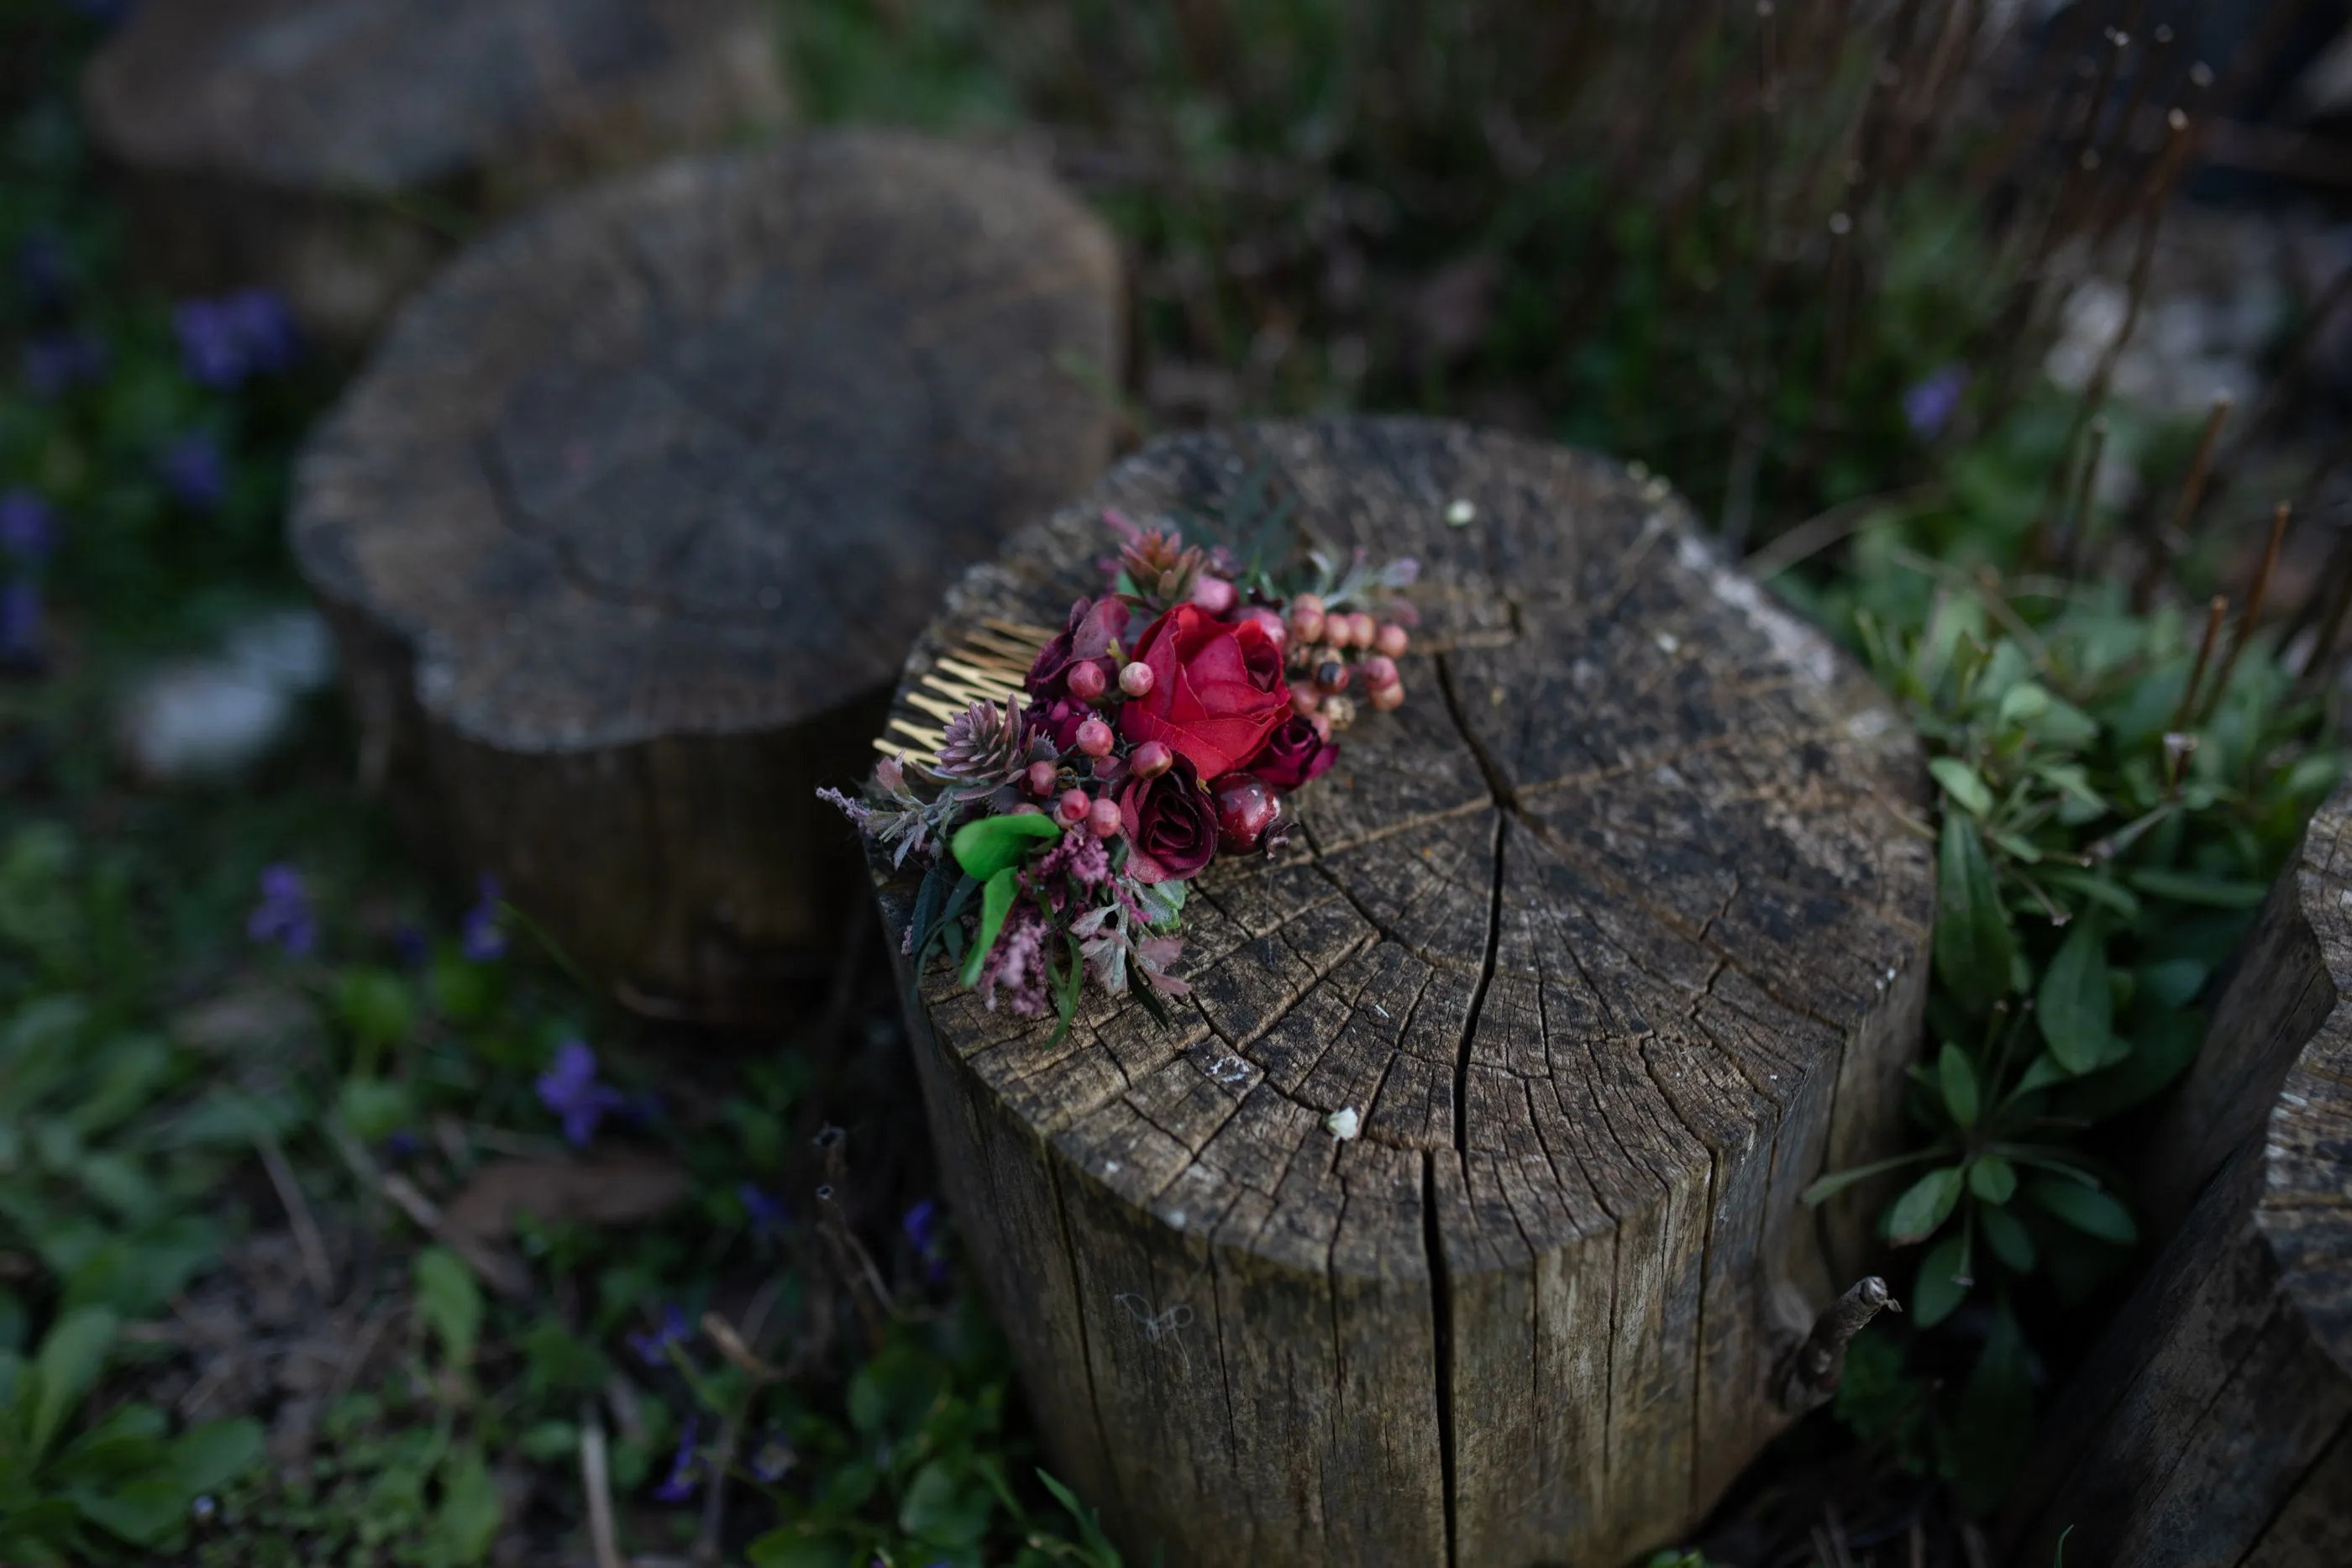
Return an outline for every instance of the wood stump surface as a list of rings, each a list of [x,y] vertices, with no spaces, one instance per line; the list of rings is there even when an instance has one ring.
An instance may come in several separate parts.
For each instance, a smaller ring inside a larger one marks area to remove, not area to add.
[[[1664,485],[1592,456],[1441,423],[1366,420],[1258,426],[1158,442],[960,583],[908,665],[910,682],[987,617],[1055,625],[1075,595],[1099,591],[1105,505],[1140,521],[1213,511],[1261,472],[1324,539],[1423,563],[1404,708],[1357,721],[1332,773],[1293,797],[1303,841],[1280,865],[1218,863],[1193,886],[1182,971],[1195,988],[1169,1027],[1096,997],[1057,1046],[1052,1023],[989,1011],[935,966],[910,1028],[947,1187],[1015,1352],[1055,1470],[1102,1507],[1131,1560],[1189,1564],[1613,1564],[1689,1527],[1784,1419],[1766,1393],[1774,1364],[1849,1276],[1857,1233],[1828,1238],[1797,1196],[1822,1170],[1884,1152],[1921,1017],[1933,894],[1928,846],[1898,819],[1925,813],[1919,753],[1892,708],[1848,660],[1721,561]],[[905,929],[911,888],[883,885],[893,934]],[[1342,1143],[1325,1118],[1350,1107],[1362,1132]]]
[[[2064,1534],[2067,1563],[2154,1568],[2223,1563],[2258,1568],[2340,1568],[2352,1562],[2352,786],[2322,808],[2257,921],[2152,1161],[2208,1176],[2179,1228],[2067,1390],[2011,1511],[2021,1563],[2048,1563]]]
[[[134,251],[175,287],[193,292],[264,282],[286,292],[307,324],[333,337],[356,337],[446,251],[450,225],[483,210],[506,211],[584,174],[718,144],[747,125],[779,120],[785,99],[773,44],[755,0],[143,0],[91,61],[83,89],[93,140],[127,177],[126,197],[141,233]]]
[[[364,729],[365,769],[438,808],[432,831],[466,873],[490,872],[580,959],[650,1005],[722,1014],[754,989],[771,955],[835,952],[858,874],[854,834],[813,790],[862,770],[895,674],[945,585],[1019,523],[1082,491],[1108,460],[1112,417],[1071,365],[1115,376],[1119,301],[1114,243],[1087,212],[1042,176],[977,153],[896,134],[846,133],[752,155],[678,163],[531,215],[465,256],[408,308],[299,464],[290,528],[297,559],[335,622]]]

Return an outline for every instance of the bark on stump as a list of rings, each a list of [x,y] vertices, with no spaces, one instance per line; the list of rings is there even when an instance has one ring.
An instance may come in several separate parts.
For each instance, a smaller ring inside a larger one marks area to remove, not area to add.
[[[2184,1164],[2218,1146],[2223,1153],[2181,1227],[2069,1388],[2011,1513],[2021,1563],[2048,1563],[2063,1532],[2068,1563],[2158,1568],[2220,1563],[2277,1568],[2339,1568],[2352,1561],[2352,787],[2315,815],[2301,850],[2267,902],[2224,995],[2169,1133]]]
[[[1719,559],[1666,487],[1591,456],[1443,423],[1370,420],[1256,426],[1157,443],[961,584],[908,664],[912,680],[986,617],[1055,625],[1076,593],[1098,590],[1103,506],[1139,518],[1213,511],[1262,466],[1324,538],[1423,561],[1405,708],[1358,720],[1334,771],[1294,798],[1304,840],[1280,866],[1220,864],[1194,886],[1182,970],[1195,988],[1170,1028],[1097,998],[1057,1046],[1052,1025],[988,1011],[935,967],[909,1025],[946,1184],[1016,1354],[1055,1468],[1099,1505],[1137,1562],[1164,1541],[1173,1564],[1614,1564],[1691,1525],[1784,1419],[1767,1393],[1776,1364],[1849,1276],[1798,1196],[1824,1166],[1864,1160],[1896,1135],[1896,1102],[1920,1018],[1933,894],[1927,848],[1899,819],[1925,810],[1916,744],[1863,674]],[[910,913],[905,883],[883,887],[894,932]],[[1350,1107],[1362,1132],[1341,1143],[1325,1118]]]
[[[412,304],[305,455],[290,528],[298,561],[335,622],[362,727],[364,776],[402,779],[405,799],[438,805],[427,829],[466,872],[490,871],[586,965],[701,1016],[744,1011],[782,955],[836,950],[859,878],[854,834],[812,791],[862,769],[899,664],[944,586],[1018,524],[1084,490],[1108,459],[1113,420],[1066,361],[1116,372],[1118,302],[1115,245],[1085,208],[1034,172],[912,137],[845,133],[753,155],[674,164],[526,218],[460,259]]]
[[[89,65],[83,93],[94,141],[122,172],[141,256],[167,285],[190,293],[258,283],[279,288],[312,330],[355,340],[449,248],[448,225],[505,211],[581,176],[718,144],[747,126],[781,120],[785,99],[772,45],[754,0],[144,0]]]

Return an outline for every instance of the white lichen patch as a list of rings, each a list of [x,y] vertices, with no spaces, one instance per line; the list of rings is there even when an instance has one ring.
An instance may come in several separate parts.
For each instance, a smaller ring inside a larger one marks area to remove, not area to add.
[[[1360,1129],[1360,1118],[1357,1110],[1352,1105],[1332,1113],[1325,1118],[1325,1126],[1334,1139],[1342,1142],[1353,1140],[1358,1136]]]

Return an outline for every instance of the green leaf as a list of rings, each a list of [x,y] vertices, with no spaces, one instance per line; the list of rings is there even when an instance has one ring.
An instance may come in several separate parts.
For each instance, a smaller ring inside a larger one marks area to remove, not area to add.
[[[253,1469],[263,1458],[264,1443],[261,1428],[254,1420],[240,1418],[213,1422],[185,1432],[172,1443],[169,1462],[174,1478],[191,1497],[218,1490]]]
[[[2204,1019],[2200,1011],[2183,1009],[2160,1016],[2134,1030],[2126,1060],[2069,1088],[2059,1107],[2066,1114],[2101,1120],[2147,1101],[2176,1080],[2195,1060],[2203,1037]]]
[[[1930,1328],[1942,1322],[1964,1301],[1972,1281],[1960,1274],[1965,1249],[1963,1238],[1956,1234],[1947,1238],[1928,1251],[1919,1266],[1911,1306],[1919,1328]]]
[[[479,1448],[469,1444],[456,1449],[443,1464],[441,1474],[441,1500],[436,1521],[436,1530],[453,1562],[462,1565],[479,1563],[487,1556],[503,1518],[502,1506],[490,1471]]]
[[[1938,1081],[1945,1104],[1955,1122],[1964,1129],[1974,1126],[1979,1113],[1979,1096],[1978,1082],[1973,1067],[1966,1053],[1957,1046],[1948,1042],[1941,1047],[1937,1065]]]
[[[1972,815],[1979,818],[1990,813],[1994,803],[1990,790],[1976,769],[1957,758],[1938,757],[1928,761],[1929,771],[1945,793]]]
[[[2084,1233],[2118,1245],[2130,1245],[2137,1239],[2137,1227],[2126,1207],[2110,1194],[2078,1183],[2048,1176],[2037,1176],[2028,1189],[2033,1200],[2062,1221]]]
[[[2138,972],[2137,992],[2147,1007],[2163,1012],[2186,1007],[2202,988],[2211,968],[2203,959],[2180,957],[2147,965]]]
[[[2153,897],[2204,906],[2231,909],[2251,909],[2259,905],[2269,894],[2270,884],[2266,883],[2154,869],[2142,869],[2127,873],[2129,883],[2139,891]]]
[[[1808,1206],[1817,1206],[1837,1193],[1858,1183],[1924,1160],[1939,1157],[1951,1152],[1948,1147],[1940,1145],[1825,1175],[1808,1186],[1800,1197]]]
[[[2021,1331],[2005,1302],[1996,1310],[1983,1354],[1958,1404],[1953,1424],[1954,1487],[1971,1511],[1988,1512],[2003,1498],[2029,1446],[2033,1405],[2029,1355]]]
[[[184,1530],[191,1496],[171,1479],[151,1477],[123,1481],[105,1489],[78,1495],[74,1500],[83,1516],[110,1533],[134,1544],[151,1548],[167,1548]]]
[[[414,1119],[414,1110],[407,1086],[396,1082],[373,1078],[352,1077],[342,1082],[337,1101],[343,1119],[352,1134],[366,1144],[377,1144]]]
[[[34,1403],[27,1434],[29,1455],[38,1458],[95,1382],[114,1343],[119,1327],[117,1314],[105,1307],[83,1307],[67,1313],[52,1325],[33,1359],[31,1369]]]
[[[440,1342],[449,1361],[457,1364],[468,1361],[477,1343],[484,1312],[484,1301],[478,1282],[457,1256],[444,1247],[425,1247],[416,1256],[414,1266],[415,1306],[418,1316]]]
[[[2014,1271],[2030,1274],[2036,1261],[2035,1249],[2028,1228],[2014,1215],[2003,1207],[1985,1207],[1978,1209],[1978,1218],[1987,1241],[1996,1257]]]
[[[978,985],[987,958],[1000,935],[1017,892],[1018,873],[1009,864],[988,876],[983,890],[980,925],[961,973],[961,983],[968,988]]]
[[[1934,1170],[1918,1179],[1896,1199],[1889,1214],[1890,1239],[1897,1244],[1916,1242],[1933,1233],[1951,1214],[1962,1188],[1961,1168],[1954,1166]]]
[[[841,1536],[811,1533],[811,1526],[795,1523],[772,1531],[753,1540],[746,1550],[751,1568],[837,1568],[855,1560],[855,1548]]]
[[[952,837],[950,847],[954,860],[967,874],[984,883],[1005,869],[1018,864],[1037,841],[1058,837],[1063,830],[1053,819],[1039,812],[984,817],[962,826]]]
[[[1976,1157],[1969,1166],[1969,1183],[1971,1193],[1984,1203],[1996,1206],[2008,1203],[2016,1191],[2017,1182],[2015,1168],[2007,1158],[1996,1154],[1987,1154]]]
[[[986,1534],[993,1500],[983,1488],[959,1487],[954,1475],[942,1461],[933,1460],[918,1471],[900,1505],[899,1524],[908,1533],[937,1546],[960,1547],[973,1544]]]
[[[1975,1012],[1984,1012],[2010,990],[2014,943],[1975,821],[1964,814],[1945,812],[1939,851],[1937,919],[1933,940],[1937,973],[1962,1003]]]
[[[2036,998],[2036,1021],[2053,1058],[2070,1072],[2079,1074],[2095,1070],[2112,1040],[2112,991],[2105,961],[2104,938],[2096,921],[2086,919],[2076,924],[2044,972]]]
[[[334,1014],[362,1051],[372,1051],[399,1042],[409,1035],[416,1007],[412,988],[402,976],[381,968],[346,969],[336,985],[333,999]]]

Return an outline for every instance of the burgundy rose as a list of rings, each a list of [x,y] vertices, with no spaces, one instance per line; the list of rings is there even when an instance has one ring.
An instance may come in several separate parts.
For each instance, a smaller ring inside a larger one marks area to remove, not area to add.
[[[1026,690],[1042,705],[1068,695],[1069,673],[1076,664],[1091,663],[1097,665],[1108,681],[1117,678],[1117,663],[1110,655],[1111,649],[1124,635],[1132,612],[1125,601],[1112,594],[1092,601],[1082,599],[1073,603],[1064,628],[1040,650],[1025,680]]]
[[[1151,669],[1154,679],[1148,694],[1119,705],[1120,732],[1133,744],[1157,739],[1191,762],[1202,778],[1215,778],[1238,768],[1254,758],[1291,711],[1290,695],[1283,675],[1281,648],[1257,622],[1223,622],[1189,602],[1170,610],[1147,628],[1134,646],[1132,658]]]
[[[1273,733],[1246,769],[1279,789],[1291,790],[1323,775],[1336,761],[1338,745],[1322,737],[1307,716],[1295,714]]]
[[[1220,831],[1216,810],[1192,764],[1180,754],[1169,770],[1149,779],[1131,779],[1118,797],[1122,826],[1131,847],[1127,870],[1140,883],[1187,879],[1205,866],[1217,852]]]

